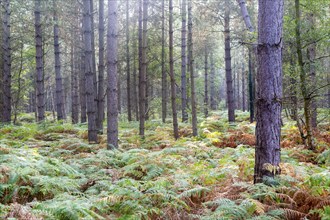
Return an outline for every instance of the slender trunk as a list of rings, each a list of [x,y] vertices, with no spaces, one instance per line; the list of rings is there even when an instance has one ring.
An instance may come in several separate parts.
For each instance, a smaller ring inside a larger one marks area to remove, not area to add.
[[[87,120],[87,110],[86,103],[87,105],[86,96],[86,84],[85,67],[85,55],[83,51],[82,53],[79,61],[80,63],[80,69],[79,67],[80,73],[80,83],[79,87],[80,91],[80,98],[81,116],[81,123],[85,123]]]
[[[13,122],[15,125],[17,121],[18,107],[21,99],[22,83],[22,79],[21,77],[23,69],[23,55],[24,45],[25,44],[21,43],[20,54],[20,65],[18,73],[18,78],[17,91],[16,100],[14,102],[14,118]]]
[[[139,98],[137,76],[137,69],[136,64],[138,59],[139,61],[139,57],[137,60],[136,54],[137,55],[136,51],[140,49],[137,48],[137,39],[134,38],[133,41],[133,61],[134,59],[133,66],[133,99],[135,116],[135,120],[138,121],[139,121],[139,107],[138,109],[139,103]],[[135,33],[136,28],[136,24],[135,22],[134,29],[133,33]]]
[[[186,122],[188,121],[187,104],[187,91],[186,66],[186,31],[186,25],[187,27],[186,21],[187,11],[186,13],[187,7],[186,0],[182,0],[182,20],[181,39],[181,64],[182,62],[181,69],[181,99],[182,107],[181,105],[182,111],[182,122]]]
[[[4,0],[3,3],[4,14],[3,17],[3,42],[2,46],[3,52],[3,58],[2,56],[3,62],[3,105],[2,118],[2,122],[9,123],[11,122],[11,114],[12,110],[11,107],[12,103],[11,90],[11,81],[12,77],[11,72],[11,40],[10,19],[11,10],[10,5],[10,0]]]
[[[169,0],[169,50],[170,68],[171,88],[171,99],[172,109],[173,123],[173,127],[174,135],[175,139],[178,139],[179,136],[178,131],[178,121],[177,117],[176,100],[176,92],[175,81],[174,68],[173,49],[173,42],[174,44],[173,35],[173,1],[171,0]]]
[[[107,51],[108,55],[107,60],[108,68],[107,73],[108,77],[107,82],[107,126],[108,149],[118,148],[118,118],[117,97],[118,93],[117,92],[117,52],[118,48],[117,41],[117,1],[108,0],[108,18],[109,16],[108,24],[107,47]]]
[[[213,52],[211,52],[210,57],[211,68],[210,77],[210,98],[211,104],[210,106],[212,110],[216,110],[217,106],[216,100],[215,83],[215,69],[214,65]]]
[[[240,86],[240,69],[238,65],[236,67],[236,75],[237,73],[236,80],[236,86],[237,98],[236,96],[237,104],[237,109],[240,110],[242,109],[241,106],[240,100],[241,102],[240,95],[241,90],[240,88],[241,84]]]
[[[131,85],[130,66],[130,54],[129,45],[130,41],[129,28],[129,0],[126,0],[126,68],[127,92],[127,105],[128,117],[128,121],[132,121],[132,117],[131,102]]]
[[[71,46],[71,102],[72,122],[73,124],[77,124],[79,121],[79,115],[78,88],[78,79],[77,74],[78,74],[77,70],[78,70],[77,66],[78,60],[76,59],[75,52],[75,47],[72,39]],[[76,34],[72,35],[75,36],[75,35]]]
[[[228,6],[227,4],[225,11],[225,24],[224,22],[225,28],[224,32],[225,34],[225,61],[226,75],[227,95],[228,115],[228,119],[230,123],[235,121],[235,102],[233,86],[232,74],[231,59],[231,55],[230,34],[230,6],[228,0],[227,2]]]
[[[245,64],[243,61],[242,66],[242,76],[241,74],[242,79],[241,77],[242,83],[242,109],[244,113],[246,110],[246,79],[245,68]]]
[[[94,0],[90,0],[90,9],[91,27],[91,36],[92,54],[92,65],[93,79],[95,102],[95,108],[94,106],[95,112],[95,123],[97,123],[99,121],[98,116],[98,106],[99,106],[97,102],[99,102],[98,97],[98,86],[96,70],[96,51],[95,41],[94,22]]]
[[[259,0],[259,14],[258,37],[258,55],[257,94],[257,112],[256,139],[255,158],[254,179],[254,183],[259,183],[265,180],[266,176],[272,178],[280,172],[279,164],[280,162],[280,141],[281,129],[282,75],[282,42],[283,10],[284,0],[276,0],[272,1],[264,0]]]
[[[41,0],[35,0],[35,25],[36,57],[36,92],[37,100],[36,98],[37,110],[37,121],[40,122],[44,120],[45,109],[44,90],[44,75],[43,71],[44,67],[43,62],[43,55],[42,38],[41,17]]]
[[[209,102],[208,95],[208,54],[207,47],[205,44],[205,53],[204,68],[205,72],[204,77],[204,115],[206,119],[208,116],[208,107],[209,103],[207,102]]]
[[[162,122],[165,123],[167,114],[167,76],[165,68],[165,4],[165,0],[162,0],[162,40],[162,63],[161,72],[162,70]]]
[[[249,84],[248,82],[249,92],[249,104],[250,118],[250,122],[251,124],[254,120],[254,82],[253,75],[252,58],[252,48],[249,48],[249,73],[248,78]]]
[[[98,100],[97,105],[98,103],[97,112],[97,116],[98,114],[97,121],[97,130],[102,133],[103,133],[103,123],[105,114],[104,112],[104,108],[105,102],[104,97],[105,93],[104,88],[104,71],[105,67],[104,62],[104,31],[105,27],[104,20],[104,0],[99,0],[99,48],[99,52],[98,79]]]
[[[300,30],[301,26],[300,7],[300,2],[299,0],[295,0],[295,10],[296,16],[295,20],[296,24],[296,28],[295,32],[296,36],[296,43],[298,62],[300,70],[300,75],[299,73],[300,81],[300,86],[303,98],[304,106],[305,125],[307,134],[306,133],[307,145],[310,150],[315,150],[312,139],[312,135],[311,116],[311,100],[308,93],[307,88],[307,78],[306,73],[304,67],[302,51],[301,37]]]
[[[245,0],[237,0],[237,1],[239,4],[241,11],[242,16],[246,26],[250,32],[254,32],[254,29],[252,25],[251,21],[246,5]]]
[[[95,91],[95,87],[94,79],[95,74],[93,71],[93,60],[92,37],[92,20],[90,0],[83,0],[84,8],[84,14],[83,12],[84,20],[83,24],[84,36],[85,62],[86,90],[87,109],[88,125],[88,141],[91,142],[96,143],[97,141],[96,114],[96,110]]]
[[[188,35],[189,55],[189,65],[190,73],[191,93],[191,100],[192,120],[192,124],[193,136],[197,136],[198,135],[197,126],[197,116],[196,101],[195,86],[194,71],[194,67],[193,48],[193,41],[192,30],[193,26],[192,19],[192,0],[188,0]]]
[[[57,120],[61,120],[65,119],[64,116],[64,109],[63,96],[64,98],[62,81],[61,68],[60,52],[59,35],[59,28],[58,23],[57,10],[55,0],[53,0],[54,12],[53,21],[54,19],[54,46],[55,64],[56,84],[56,98],[55,100],[56,104]]]
[[[117,97],[117,101],[118,113],[121,114],[121,80],[122,66],[119,64],[117,64],[117,94],[118,92]]]

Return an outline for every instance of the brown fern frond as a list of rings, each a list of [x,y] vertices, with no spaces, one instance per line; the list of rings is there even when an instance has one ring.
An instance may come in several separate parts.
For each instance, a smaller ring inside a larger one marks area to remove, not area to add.
[[[292,205],[296,206],[297,204],[290,196],[286,194],[278,193],[277,196],[279,199],[285,203],[290,203]]]
[[[305,204],[311,205],[309,206],[313,207],[317,206],[316,205],[322,201],[322,199],[320,197],[310,196],[306,199]]]
[[[293,199],[296,203],[299,206],[305,204],[306,199],[311,196],[309,194],[309,193],[303,190],[299,190],[295,192],[292,198],[293,198]]]
[[[319,209],[324,207],[325,206],[330,206],[330,199],[326,199],[328,200],[323,200],[318,203],[315,207],[315,209]]]
[[[306,217],[307,214],[303,213],[300,212],[295,210],[285,208],[283,209],[284,211],[284,215],[286,220],[300,220]]]

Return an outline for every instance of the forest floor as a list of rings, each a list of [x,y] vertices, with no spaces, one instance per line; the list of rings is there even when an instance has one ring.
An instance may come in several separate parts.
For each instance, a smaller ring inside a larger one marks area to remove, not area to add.
[[[266,184],[253,184],[254,152],[255,139],[254,134],[255,124],[248,123],[248,113],[237,112],[237,124],[228,125],[225,112],[214,112],[206,119],[199,118],[199,137],[191,137],[191,127],[186,124],[180,124],[180,137],[176,142],[173,138],[171,123],[162,124],[160,120],[151,120],[146,123],[146,136],[143,141],[138,134],[138,123],[120,122],[120,150],[112,151],[106,150],[106,135],[100,135],[99,144],[89,145],[87,139],[86,124],[73,125],[48,122],[41,124],[31,123],[34,116],[25,114],[20,117],[21,126],[8,125],[0,128],[0,219],[60,219],[64,220],[87,219],[236,219],[319,219],[330,219],[330,120],[319,125],[319,130],[315,133],[316,152],[309,151],[301,143],[300,135],[294,122],[285,120],[282,130],[281,175]]]

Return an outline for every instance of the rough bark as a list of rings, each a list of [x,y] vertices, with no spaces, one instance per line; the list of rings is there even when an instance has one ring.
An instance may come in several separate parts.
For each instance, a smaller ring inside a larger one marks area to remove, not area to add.
[[[225,45],[225,59],[226,79],[227,97],[228,115],[228,119],[230,123],[235,121],[235,100],[233,86],[232,71],[231,60],[230,29],[230,14],[229,3],[227,0],[227,5],[225,11],[224,25]]]
[[[108,149],[118,148],[118,113],[117,98],[118,94],[117,87],[117,52],[118,48],[117,43],[117,33],[118,35],[117,28],[117,1],[108,0],[108,23],[107,46],[107,54],[108,52],[107,61],[108,68],[107,71],[107,122],[107,137]]]
[[[3,108],[3,48],[1,45],[0,50],[0,114],[0,122],[2,122]],[[0,28],[0,39],[3,39],[3,28]],[[3,21],[3,14],[1,9],[0,12],[0,21]],[[0,5],[2,4],[2,0],[0,0]]]
[[[79,78],[80,76],[79,85],[80,100],[81,116],[81,123],[83,123],[87,122],[87,110],[86,103],[87,105],[86,96],[86,85],[85,66],[85,55],[83,51],[81,54],[81,56],[79,61],[80,63],[80,67],[79,69],[80,73]]]
[[[181,36],[181,101],[182,107],[181,105],[182,115],[182,122],[186,122],[188,121],[187,104],[187,83],[186,74],[187,70],[186,65],[186,38],[187,32],[186,28],[187,24],[186,22],[187,12],[187,7],[186,0],[182,0],[182,17]]]
[[[258,37],[258,48],[257,46],[258,56],[257,93],[257,114],[255,159],[254,178],[254,182],[258,183],[263,181],[266,176],[272,178],[279,173],[280,153],[280,147],[282,96],[282,37],[283,15],[283,0],[277,0],[271,1],[263,0],[259,0],[259,14]]]
[[[53,21],[54,19],[54,45],[55,65],[56,91],[56,100],[55,98],[57,116],[57,120],[61,120],[65,119],[64,116],[64,109],[63,96],[64,98],[62,81],[61,66],[60,54],[59,33],[59,28],[58,23],[57,10],[55,0],[53,0],[54,12]]]
[[[162,40],[162,63],[161,72],[162,70],[162,122],[165,123],[167,114],[167,75],[165,67],[165,4],[165,0],[162,0]]]
[[[197,115],[196,102],[195,85],[194,66],[193,47],[193,34],[192,29],[193,31],[192,12],[192,1],[188,0],[188,45],[189,55],[188,55],[190,75],[191,91],[191,100],[192,120],[192,124],[193,136],[197,136],[198,135],[197,126]]]
[[[79,121],[79,105],[78,86],[78,65],[77,65],[79,61],[77,58],[76,60],[75,51],[76,53],[75,48],[73,41],[71,43],[71,87],[71,109],[72,113],[71,115],[73,124],[77,124]]]
[[[308,93],[307,84],[307,76],[305,71],[304,66],[302,51],[301,35],[300,31],[301,27],[300,3],[300,1],[299,0],[295,0],[295,13],[296,19],[295,17],[296,29],[295,27],[296,43],[297,55],[299,68],[300,86],[303,98],[303,102],[304,112],[305,122],[307,145],[310,150],[315,150],[315,146],[313,145],[312,136],[311,115],[311,101],[310,97]]]
[[[41,0],[35,0],[35,29],[36,61],[36,92],[37,100],[36,98],[37,112],[37,121],[40,122],[44,120],[45,109],[44,90],[44,75],[43,70],[44,72],[43,63],[43,46],[42,48],[43,43],[42,38],[41,17]]]
[[[99,0],[99,28],[98,26],[99,32],[99,54],[98,75],[98,91],[97,114],[98,115],[97,120],[97,130],[102,133],[103,133],[103,123],[105,114],[104,111],[105,102],[104,97],[105,93],[104,88],[104,72],[105,68],[104,61],[104,31],[105,27],[104,20],[104,0]]]
[[[173,127],[174,135],[175,139],[178,139],[179,136],[178,131],[178,121],[177,117],[176,100],[176,93],[174,69],[173,49],[174,40],[173,39],[173,1],[171,0],[169,0],[169,50],[170,68],[171,88],[171,99],[172,109],[173,123]]]
[[[11,40],[10,19],[10,15],[11,11],[10,4],[10,0],[4,0],[3,3],[4,14],[3,17],[3,42],[2,46],[3,52],[3,67],[2,65],[3,71],[3,100],[2,122],[6,123],[10,123],[11,121],[11,114],[12,110],[11,107],[12,103],[11,88],[11,77],[12,79],[11,70]]]
[[[208,107],[209,103],[208,86],[208,53],[207,46],[205,46],[205,50],[204,65],[204,117],[207,118],[208,116]]]
[[[95,78],[95,74],[93,71],[93,60],[92,37],[92,21],[90,0],[83,0],[84,9],[83,14],[84,22],[83,20],[84,40],[85,64],[85,71],[86,81],[85,85],[87,106],[88,128],[88,141],[91,142],[96,143],[97,141],[96,114],[96,106],[97,104],[95,100],[96,95],[95,94],[95,84],[94,82]]]
[[[215,69],[213,56],[213,52],[211,52],[210,57],[211,68],[210,75],[210,106],[212,110],[216,110],[217,106],[216,99],[215,82]]]
[[[128,121],[132,121],[132,115],[131,98],[131,86],[130,59],[130,50],[129,46],[130,42],[129,27],[129,0],[126,0],[126,69],[127,93],[127,107],[128,117]]]

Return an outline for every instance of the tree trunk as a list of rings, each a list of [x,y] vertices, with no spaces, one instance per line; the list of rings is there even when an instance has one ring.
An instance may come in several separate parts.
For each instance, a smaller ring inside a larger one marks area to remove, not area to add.
[[[162,0],[162,40],[162,63],[161,72],[162,70],[162,122],[165,123],[167,114],[167,75],[165,67],[165,4],[165,0]]]
[[[57,120],[61,120],[65,119],[64,116],[64,109],[63,96],[64,98],[62,81],[61,68],[60,52],[59,35],[59,28],[58,23],[57,10],[55,0],[53,0],[54,12],[53,21],[54,19],[54,46],[55,64],[56,84],[56,98],[55,100],[56,104]]]
[[[258,37],[258,56],[257,93],[257,114],[256,137],[255,159],[254,178],[254,183],[259,183],[265,180],[265,176],[272,178],[279,173],[280,153],[281,117],[282,87],[282,36],[283,14],[283,0],[276,0],[272,1],[264,0],[259,0],[259,14]]]
[[[193,26],[192,19],[192,0],[188,0],[188,35],[189,59],[188,57],[189,63],[190,74],[191,92],[191,100],[192,120],[192,124],[193,136],[197,136],[198,135],[197,126],[197,117],[196,100],[195,87],[194,68],[193,48],[193,41],[192,30]]]
[[[227,95],[228,115],[228,119],[230,123],[235,121],[235,100],[233,88],[232,72],[231,61],[231,55],[230,34],[230,7],[228,0],[227,2],[228,6],[227,4],[225,11],[224,33],[225,35],[225,61],[226,75]]]
[[[88,141],[90,142],[97,143],[96,113],[95,109],[97,104],[95,100],[96,95],[95,94],[95,85],[94,81],[95,77],[94,78],[95,73],[93,71],[93,60],[92,37],[92,21],[90,0],[83,0],[84,8],[84,14],[83,12],[84,20],[83,24],[84,36],[85,62],[86,90],[87,109],[88,125]]]
[[[250,123],[253,123],[254,119],[254,100],[255,98],[254,93],[255,95],[254,82],[253,72],[254,68],[252,66],[252,48],[249,48],[249,70],[248,81],[249,93],[249,103],[250,119]]]
[[[128,121],[132,121],[131,100],[131,85],[130,66],[130,56],[129,45],[130,41],[129,30],[129,0],[126,0],[126,65],[127,83],[127,105],[128,117]]]
[[[210,77],[210,106],[212,110],[216,110],[217,106],[216,99],[215,82],[216,77],[215,76],[215,69],[213,56],[213,52],[211,52],[210,57],[211,68]]]
[[[254,29],[252,25],[251,21],[246,5],[245,0],[237,0],[237,1],[239,4],[241,11],[242,16],[246,26],[250,32],[254,32]]]
[[[41,17],[41,8],[40,10],[41,4],[41,0],[35,0],[35,30],[36,52],[36,92],[37,100],[36,98],[37,110],[37,121],[40,122],[44,120],[45,109],[45,105],[44,94],[45,93],[44,88],[43,57],[42,38]]]
[[[104,62],[104,31],[105,27],[104,20],[104,0],[99,0],[99,52],[99,57],[98,74],[99,72],[98,79],[98,99],[97,116],[98,114],[97,121],[97,130],[102,133],[103,133],[103,123],[105,114],[104,112],[104,108],[105,102],[104,97],[105,93],[104,88],[104,71],[105,67]]]
[[[86,84],[85,67],[85,55],[83,51],[80,58],[80,69],[79,67],[80,73],[80,83],[79,87],[80,91],[80,98],[81,116],[81,123],[85,123],[87,120],[87,110],[86,103],[87,105],[86,96]]]
[[[94,0],[90,0],[90,9],[91,15],[90,13],[91,21],[91,36],[92,54],[92,66],[93,78],[95,102],[95,108],[94,106],[95,112],[95,125],[98,121],[98,101],[99,103],[98,96],[98,86],[96,70],[96,51],[95,41],[94,22]]]
[[[138,121],[139,121],[139,101],[138,85],[137,74],[136,61],[138,60],[139,62],[140,58],[136,59],[136,55],[137,55],[136,51],[138,50],[139,52],[139,48],[137,48],[137,41],[134,37],[133,42],[133,61],[134,59],[133,66],[133,99],[135,116],[135,120]],[[136,22],[135,24],[133,33],[135,33]]]
[[[118,48],[117,37],[118,32],[117,31],[117,1],[108,0],[108,24],[107,47],[107,54],[108,52],[107,61],[108,68],[107,73],[108,76],[107,81],[107,127],[108,149],[118,148],[118,111],[117,100],[118,96],[117,87],[117,52]]]
[[[187,104],[187,86],[186,71],[187,73],[186,66],[186,34],[187,36],[186,25],[187,7],[186,0],[182,0],[182,20],[181,39],[181,99],[182,107],[181,105],[182,113],[182,122],[186,122],[188,121]]]
[[[12,103],[11,90],[11,77],[12,79],[11,72],[11,40],[10,19],[11,10],[10,7],[10,0],[4,0],[3,3],[4,14],[3,17],[3,42],[2,46],[3,52],[3,58],[2,56],[3,62],[3,105],[2,118],[2,122],[9,123],[11,122],[11,111],[12,111],[11,107]]]
[[[14,117],[13,124],[16,124],[17,122],[18,109],[20,102],[21,98],[22,86],[22,77],[21,77],[23,70],[23,61],[24,63],[23,57],[24,45],[25,44],[21,43],[20,48],[20,64],[18,72],[18,76],[17,93],[16,98],[13,104],[14,110]]]
[[[237,97],[236,96],[237,104],[237,109],[240,110],[241,110],[241,105],[240,100],[241,102],[240,95],[241,92],[240,85],[241,87],[240,82],[240,69],[238,65],[236,67],[237,70],[236,71],[237,76],[236,77],[236,81],[237,89],[236,87]]]
[[[71,108],[72,114],[72,122],[73,124],[77,124],[79,121],[79,103],[78,98],[79,100],[78,91],[78,76],[77,78],[78,72],[77,73],[78,67],[78,65],[77,65],[79,61],[77,58],[76,60],[75,47],[72,39],[71,45],[71,100],[72,104]],[[74,33],[74,37],[73,39],[75,39],[75,35]]]
[[[242,109],[244,113],[246,110],[246,79],[245,68],[245,64],[243,61],[242,66],[242,77],[241,75],[242,79],[241,78],[242,82]]]
[[[305,125],[307,134],[306,133],[307,145],[310,150],[315,150],[312,139],[312,135],[311,116],[311,100],[307,90],[307,78],[306,73],[304,67],[302,51],[301,37],[300,30],[301,26],[300,7],[300,2],[299,0],[295,0],[295,6],[296,20],[295,18],[296,26],[296,32],[295,30],[296,38],[296,43],[298,62],[300,70],[300,86],[303,98],[304,106]]]
[[[179,136],[178,131],[178,121],[177,117],[176,100],[176,93],[174,69],[173,49],[173,42],[174,44],[173,35],[173,1],[171,0],[169,0],[169,50],[170,68],[171,88],[171,99],[172,109],[173,123],[173,127],[174,135],[175,139],[178,139]]]
[[[205,44],[205,53],[204,68],[204,72],[205,70],[204,75],[204,115],[206,119],[208,116],[208,107],[209,103],[207,102],[209,102],[208,95],[208,54],[207,47]]]

